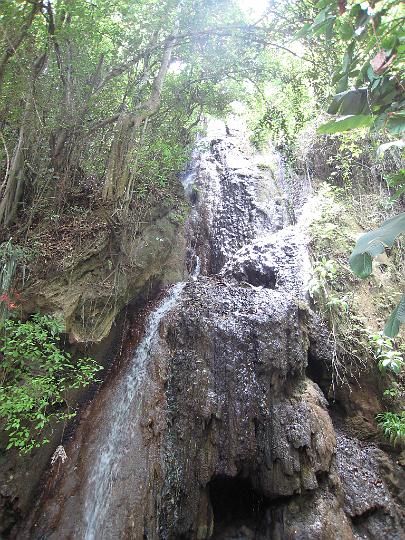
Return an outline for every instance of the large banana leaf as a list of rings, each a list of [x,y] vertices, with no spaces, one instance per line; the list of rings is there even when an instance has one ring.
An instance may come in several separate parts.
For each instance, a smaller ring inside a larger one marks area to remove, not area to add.
[[[380,227],[365,234],[360,237],[349,259],[349,263],[354,273],[362,278],[368,277],[372,271],[372,258],[384,252],[385,249],[392,247],[397,236],[405,231],[405,212],[398,215],[385,221]]]
[[[355,274],[362,278],[368,277],[372,271],[372,258],[384,252],[386,248],[392,247],[398,235],[405,232],[405,213],[402,213],[384,222],[380,227],[365,234],[360,237],[349,259],[349,263],[351,268]],[[400,326],[405,320],[405,295],[403,295],[398,305],[389,318],[384,329],[384,333],[388,336],[393,337],[398,334]]]

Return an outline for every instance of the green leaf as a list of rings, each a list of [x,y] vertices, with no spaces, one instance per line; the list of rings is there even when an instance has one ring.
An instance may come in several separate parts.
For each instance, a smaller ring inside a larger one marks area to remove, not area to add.
[[[306,23],[293,37],[293,41],[301,38],[309,34],[312,26],[311,23]]]
[[[357,115],[370,112],[367,97],[367,88],[358,88],[358,89],[341,92],[335,95],[332,102],[327,111],[330,114],[340,114],[341,116],[352,115]]]
[[[405,322],[405,294],[403,294],[399,303],[390,316],[386,323],[384,330],[384,334],[389,337],[394,337],[398,334],[400,329],[400,325]],[[398,367],[397,371],[395,368],[394,370],[397,374],[400,370],[400,366],[396,366]]]
[[[391,134],[402,135],[405,131],[405,111],[399,111],[399,112],[388,114],[387,128]]]
[[[345,118],[331,121],[324,124],[320,126],[316,131],[320,134],[331,134],[338,133],[346,131],[357,128],[365,127],[369,127],[372,125],[374,118],[372,115],[352,115]]]
[[[372,268],[371,259],[377,255],[384,252],[386,247],[392,247],[397,236],[405,231],[405,213],[402,213],[386,221],[377,229],[368,232],[360,237],[349,259],[349,263],[352,270],[355,274],[362,278],[366,278],[371,274]]]
[[[372,257],[367,253],[362,253],[352,260],[349,259],[352,270],[356,275],[362,278],[366,278],[371,274],[372,270]]]
[[[316,8],[318,9],[322,9],[329,5],[333,5],[333,1],[329,0],[319,0],[315,5]]]
[[[324,22],[327,16],[329,10],[329,6],[327,6],[319,12],[316,16],[314,20],[313,25],[314,27]]]
[[[349,22],[345,21],[346,22],[343,22],[339,29],[339,33],[341,38],[345,41],[346,41],[352,38],[354,34],[355,30],[353,25]]]

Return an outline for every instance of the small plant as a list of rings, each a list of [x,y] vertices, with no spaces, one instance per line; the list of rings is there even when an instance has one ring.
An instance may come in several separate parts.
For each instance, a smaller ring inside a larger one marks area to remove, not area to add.
[[[320,297],[325,308],[329,311],[333,311],[339,313],[347,313],[349,309],[349,305],[347,296],[340,297],[335,292],[336,285],[339,274],[338,264],[333,260],[323,257],[316,265],[314,268],[314,274],[308,285],[308,289],[312,298]]]
[[[1,360],[0,375],[1,380],[0,393],[0,417],[8,436],[7,450],[14,447],[19,449],[21,453],[26,453],[50,441],[44,436],[44,430],[53,421],[59,422],[72,418],[76,413],[69,408],[65,392],[75,388],[85,387],[96,380],[96,374],[101,368],[92,358],[80,358],[74,364],[70,354],[62,349],[59,336],[63,329],[62,323],[54,317],[36,314],[25,322],[8,318],[0,324],[0,356]]]
[[[376,416],[376,420],[378,425],[383,432],[384,435],[393,445],[402,444],[405,442],[405,410],[400,413],[386,412],[380,413]]]
[[[187,205],[183,204],[178,210],[174,210],[169,214],[169,218],[174,224],[178,224],[180,225],[184,224],[185,221],[188,215],[188,213],[189,209]]]
[[[346,296],[340,298],[334,295],[330,295],[330,296],[327,302],[326,301],[326,306],[330,309],[334,309],[338,311],[342,311],[347,312],[349,309],[349,305]]]
[[[384,396],[392,398],[397,398],[400,394],[400,386],[397,382],[393,381],[390,386],[390,387],[386,389],[383,393]]]
[[[338,271],[336,262],[332,260],[323,257],[316,265],[313,270],[314,274],[312,279],[309,284],[309,291],[312,296],[322,291],[327,294],[326,288],[328,284],[335,281]]]
[[[349,189],[352,187],[353,167],[359,162],[361,157],[365,134],[357,131],[355,132],[342,133],[337,136],[339,146],[336,154],[332,157],[328,159],[328,164],[334,167],[334,169],[331,173],[331,177],[341,179],[342,182],[345,189]]]
[[[369,338],[373,353],[378,362],[379,369],[382,373],[386,373],[388,369],[397,375],[400,373],[403,363],[403,358],[401,352],[395,350],[393,340],[381,333],[370,334]]]
[[[19,295],[11,291],[13,282],[18,268],[22,269],[23,277],[24,277],[26,265],[35,255],[32,251],[13,243],[11,237],[7,242],[0,244],[0,320],[7,317],[10,309],[14,309],[17,305],[19,299]]]

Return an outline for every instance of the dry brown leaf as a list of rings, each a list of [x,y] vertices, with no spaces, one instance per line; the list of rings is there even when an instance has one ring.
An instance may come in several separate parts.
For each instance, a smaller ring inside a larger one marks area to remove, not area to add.
[[[376,55],[370,62],[371,66],[373,70],[376,74],[381,74],[384,70],[384,66],[386,62],[386,56],[384,51],[379,51]]]

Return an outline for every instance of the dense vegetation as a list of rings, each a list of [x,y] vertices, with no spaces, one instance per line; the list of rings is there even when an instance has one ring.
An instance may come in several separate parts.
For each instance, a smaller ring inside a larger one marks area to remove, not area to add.
[[[77,238],[105,229],[117,251],[106,269],[106,276],[118,271],[125,258],[125,235],[133,234],[163,200],[170,202],[179,217],[185,209],[177,199],[177,176],[188,160],[195,136],[205,115],[224,116],[236,99],[248,103],[253,145],[264,149],[270,137],[292,167],[299,168],[297,156],[305,129],[316,123],[320,133],[331,135],[330,144],[337,148],[333,182],[348,187],[362,149],[341,132],[361,127],[354,139],[361,139],[371,152],[387,153],[396,164],[381,169],[388,183],[387,202],[395,189],[401,202],[405,188],[404,171],[400,163],[404,129],[404,6],[397,0],[366,2],[338,0],[273,0],[261,14],[250,18],[238,2],[229,0],[138,0],[12,0],[0,4],[0,257],[0,285],[2,380],[0,415],[5,419],[11,445],[27,449],[39,443],[26,421],[37,430],[50,421],[66,419],[70,414],[65,404],[64,389],[90,383],[98,367],[89,360],[71,361],[56,343],[62,327],[51,319],[34,316],[24,306],[24,287],[38,270],[38,261],[60,256],[69,249],[75,252]],[[363,278],[371,273],[371,258],[393,244],[398,234],[405,231],[402,217],[396,219],[390,238],[377,234],[377,245],[359,244],[354,269]],[[391,336],[405,319],[404,299],[391,317]],[[316,271],[326,279],[334,273],[327,255]],[[336,305],[326,307],[329,312],[347,308],[339,296]],[[24,336],[34,349],[25,349],[15,336]],[[40,407],[35,399],[38,394],[46,396]],[[394,418],[403,431],[403,415]],[[386,431],[389,417],[379,417]]]
[[[95,381],[95,373],[101,369],[92,358],[80,358],[73,365],[70,353],[63,351],[59,343],[59,336],[64,326],[56,319],[46,315],[34,315],[29,321],[22,322],[8,318],[1,322],[0,350],[2,361],[1,371],[2,375],[0,391],[0,417],[5,419],[5,428],[9,441],[6,449],[14,447],[26,452],[49,441],[44,435],[44,431],[49,424],[55,421],[64,421],[74,417],[75,411],[69,408],[67,393],[70,389],[84,387]]]

